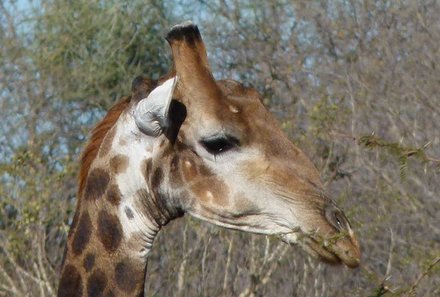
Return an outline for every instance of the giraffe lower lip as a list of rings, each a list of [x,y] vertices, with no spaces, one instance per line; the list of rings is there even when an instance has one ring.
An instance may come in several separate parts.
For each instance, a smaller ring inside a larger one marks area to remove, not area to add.
[[[329,246],[325,246],[314,240],[309,245],[319,256],[323,260],[330,263],[337,264],[343,264],[350,268],[355,268],[359,266],[360,262],[359,257],[351,256],[352,252],[352,249],[356,249],[353,247],[350,249],[340,247],[336,244]]]
[[[291,245],[299,243],[304,250],[309,254],[327,263],[332,264],[343,264],[350,268],[355,268],[359,266],[360,262],[360,257],[355,256],[351,256],[351,249],[355,250],[357,248],[353,247],[350,249],[345,248],[341,248],[337,245],[326,246],[318,241],[312,237],[304,234],[295,234],[295,240],[292,240],[289,236],[285,236],[282,240]]]
[[[341,260],[336,254],[331,251],[327,249],[322,245],[317,242],[313,239],[309,237],[305,237],[307,238],[304,238],[302,246],[309,254],[317,256],[317,257],[325,262],[333,264],[341,264]]]

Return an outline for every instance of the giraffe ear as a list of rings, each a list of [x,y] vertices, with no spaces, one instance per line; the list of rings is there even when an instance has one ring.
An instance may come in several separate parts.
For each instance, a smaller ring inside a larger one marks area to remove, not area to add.
[[[177,81],[177,77],[173,77],[151,91],[151,93],[145,98],[140,100],[135,108],[134,115],[135,123],[142,132],[148,135],[156,137],[163,133],[163,132],[167,127],[169,123],[168,114],[169,107]]]

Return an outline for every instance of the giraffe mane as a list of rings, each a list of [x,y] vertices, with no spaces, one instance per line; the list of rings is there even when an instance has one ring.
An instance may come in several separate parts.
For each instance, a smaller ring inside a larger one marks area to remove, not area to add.
[[[80,168],[80,172],[78,178],[79,182],[78,193],[78,198],[83,191],[89,171],[91,165],[98,153],[100,147],[105,137],[108,132],[114,125],[123,111],[127,107],[130,102],[131,98],[130,96],[124,96],[120,101],[113,105],[107,113],[105,117],[98,123],[92,131],[90,139],[81,156]]]

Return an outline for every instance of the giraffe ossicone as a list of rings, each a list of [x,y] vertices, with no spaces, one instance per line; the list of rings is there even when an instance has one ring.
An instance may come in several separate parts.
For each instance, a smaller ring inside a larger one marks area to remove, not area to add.
[[[77,207],[66,245],[66,252],[57,296],[138,296],[143,294],[147,260],[155,237],[163,225],[176,218],[187,214],[222,227],[261,234],[278,235],[289,244],[298,243],[308,252],[327,262],[344,264],[350,267],[358,267],[360,260],[360,247],[346,216],[325,193],[317,170],[303,152],[294,145],[283,133],[277,122],[264,106],[257,90],[232,80],[215,80],[210,69],[204,44],[197,26],[186,22],[172,28],[166,37],[172,51],[174,66],[168,75],[156,81],[138,76],[133,82],[131,96],[125,98],[110,109],[105,117],[92,132],[91,138],[82,155],[79,182]]]

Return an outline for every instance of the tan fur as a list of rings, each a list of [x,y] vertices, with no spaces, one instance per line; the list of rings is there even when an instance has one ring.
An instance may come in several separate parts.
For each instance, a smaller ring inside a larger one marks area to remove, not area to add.
[[[61,278],[58,296],[138,296],[143,293],[146,257],[160,228],[186,212],[218,225],[248,232],[277,235],[292,244],[292,233],[299,232],[305,239],[302,243],[307,251],[329,261],[353,267],[359,265],[360,255],[359,245],[344,214],[325,194],[318,172],[306,155],[283,134],[277,122],[264,106],[258,92],[252,88],[230,80],[215,81],[211,73],[204,45],[197,27],[187,24],[171,30],[167,37],[173,53],[174,65],[169,74],[158,81],[159,85],[171,76],[178,76],[177,88],[173,94],[168,122],[160,135],[146,135],[134,124],[133,109],[157,85],[156,81],[140,77],[134,79],[131,97],[126,97],[112,107],[102,121],[93,129],[91,138],[81,157],[77,208],[68,238],[66,258]],[[230,144],[214,151],[206,142],[212,139]],[[125,147],[122,154],[113,142]],[[131,151],[140,155],[131,157]]]

